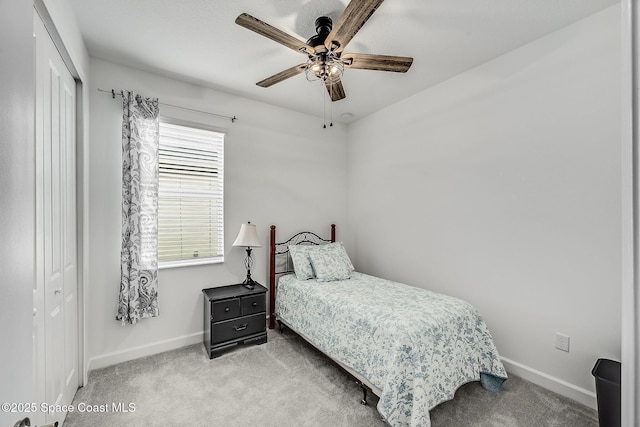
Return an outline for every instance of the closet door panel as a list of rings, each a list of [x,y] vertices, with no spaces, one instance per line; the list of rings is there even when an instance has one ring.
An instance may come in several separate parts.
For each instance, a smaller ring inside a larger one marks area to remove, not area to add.
[[[58,405],[63,404],[64,390],[64,380],[59,366],[64,366],[64,328],[63,295],[64,281],[62,255],[63,255],[62,188],[61,184],[63,167],[62,145],[63,139],[62,133],[64,128],[61,124],[60,98],[61,86],[61,69],[50,56],[50,45],[44,51],[49,57],[46,62],[47,72],[44,88],[44,166],[44,203],[45,287],[45,309],[48,316],[45,320],[46,384],[46,403]]]
[[[62,180],[64,187],[62,192],[63,198],[64,239],[63,243],[64,309],[65,330],[64,335],[65,348],[64,353],[64,395],[73,398],[78,385],[78,302],[76,297],[77,293],[77,243],[76,212],[76,168],[75,119],[76,113],[75,82],[69,73],[62,82],[61,99],[61,123],[63,127],[63,162],[64,166]]]

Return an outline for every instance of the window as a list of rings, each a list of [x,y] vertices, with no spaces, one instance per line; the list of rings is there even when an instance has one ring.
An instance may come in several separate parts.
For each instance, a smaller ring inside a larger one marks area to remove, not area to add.
[[[158,255],[159,267],[168,267],[218,262],[222,262],[224,257],[223,224],[223,163],[224,133],[197,127],[183,125],[161,120],[159,127],[159,185],[158,208]]]

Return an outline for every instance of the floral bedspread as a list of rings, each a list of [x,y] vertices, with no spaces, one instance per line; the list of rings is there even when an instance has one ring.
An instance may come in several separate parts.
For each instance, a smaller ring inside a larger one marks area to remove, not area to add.
[[[276,315],[306,337],[319,349],[329,356],[354,370],[382,391],[377,408],[381,415],[393,426],[430,427],[429,410],[442,402],[452,399],[457,389],[464,384],[482,378],[485,388],[498,390],[501,383],[507,376],[488,328],[475,308],[463,300],[356,272],[347,281],[319,282],[313,279],[300,281],[291,275],[280,277],[276,298]]]

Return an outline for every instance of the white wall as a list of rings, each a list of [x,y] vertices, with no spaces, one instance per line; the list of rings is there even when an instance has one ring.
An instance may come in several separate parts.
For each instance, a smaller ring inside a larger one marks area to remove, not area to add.
[[[241,281],[246,274],[243,263],[245,251],[231,246],[242,223],[248,221],[257,225],[262,247],[253,251],[254,259],[253,278],[267,285],[269,224],[277,225],[282,236],[310,227],[320,227],[313,230],[327,236],[330,223],[346,224],[346,129],[339,125],[323,131],[320,119],[93,58],[91,64],[90,237],[90,265],[91,277],[87,316],[88,352],[92,369],[135,357],[200,341],[203,324],[202,289]],[[159,317],[144,320],[134,326],[122,326],[115,320],[120,273],[121,181],[121,99],[99,92],[97,88],[134,90],[146,96],[158,97],[162,103],[239,117],[233,124],[228,120],[161,106],[161,113],[185,120],[198,121],[225,129],[225,260],[223,264],[163,270],[159,271]]]
[[[35,237],[33,228],[35,204],[34,127],[33,46],[33,10],[28,2],[15,0],[0,2],[0,50],[2,59],[0,63],[0,162],[0,234],[2,241],[0,248],[0,340],[2,347],[0,370],[0,402],[27,402],[33,399],[32,374],[32,302],[35,266],[33,258]],[[0,425],[10,425],[30,414],[0,411]]]
[[[458,296],[474,304],[486,319],[508,369],[590,405],[594,406],[594,380],[590,372],[598,357],[620,358],[621,211],[620,168],[621,145],[620,124],[620,7],[615,6],[351,124],[348,130],[348,157],[349,233],[357,270]],[[554,335],[557,331],[571,336],[570,353],[554,350]]]

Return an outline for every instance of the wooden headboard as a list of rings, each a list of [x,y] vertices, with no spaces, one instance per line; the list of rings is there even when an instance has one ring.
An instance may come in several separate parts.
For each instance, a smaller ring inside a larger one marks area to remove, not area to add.
[[[331,224],[330,239],[324,239],[313,232],[305,231],[297,233],[287,240],[280,242],[276,242],[276,226],[271,224],[270,231],[270,259],[269,270],[270,274],[269,278],[270,304],[269,329],[274,329],[275,325],[275,314],[276,275],[294,273],[293,266],[290,259],[288,245],[318,245],[335,242],[335,224]]]

